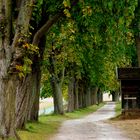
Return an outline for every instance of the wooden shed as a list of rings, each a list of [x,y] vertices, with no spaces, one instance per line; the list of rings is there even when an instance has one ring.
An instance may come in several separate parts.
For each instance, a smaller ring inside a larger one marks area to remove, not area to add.
[[[120,90],[122,98],[122,112],[140,112],[140,68],[117,68],[117,77],[119,81],[120,79]]]

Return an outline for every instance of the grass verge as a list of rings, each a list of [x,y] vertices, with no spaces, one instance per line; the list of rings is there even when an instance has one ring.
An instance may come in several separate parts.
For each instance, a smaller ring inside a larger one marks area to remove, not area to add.
[[[76,119],[81,118],[85,116],[94,112],[103,106],[105,103],[101,103],[103,104],[90,106],[89,107],[81,109],[79,109],[73,112],[68,113],[64,114],[70,119]]]
[[[98,109],[104,105],[104,103],[103,103],[99,105],[94,105],[83,109],[79,109],[71,113],[67,113],[64,115],[57,115],[51,114],[53,115],[40,116],[39,121],[38,123],[28,123],[26,126],[26,130],[18,131],[19,134],[21,138],[21,140],[47,140],[55,134],[58,130],[62,122],[69,119],[76,119],[81,118],[89,114],[94,112]]]
[[[120,102],[116,102],[115,112],[115,116],[110,119],[111,120],[120,120],[121,114],[121,102],[119,101]]]
[[[117,102],[116,105],[115,111],[116,113],[116,117],[120,115],[121,113],[121,102]]]

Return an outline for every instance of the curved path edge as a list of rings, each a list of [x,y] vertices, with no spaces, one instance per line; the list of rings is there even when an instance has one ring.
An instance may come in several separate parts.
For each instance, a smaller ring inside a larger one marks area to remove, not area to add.
[[[121,130],[114,127],[110,124],[103,122],[106,120],[110,118],[115,116],[115,103],[113,102],[109,102],[101,108],[95,112],[81,119],[69,120],[68,120],[64,122],[59,130],[59,132],[52,138],[49,140],[131,140],[125,136]]]

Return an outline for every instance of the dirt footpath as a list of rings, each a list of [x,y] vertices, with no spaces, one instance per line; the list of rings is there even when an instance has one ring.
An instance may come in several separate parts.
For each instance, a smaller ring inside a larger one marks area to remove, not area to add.
[[[109,102],[103,107],[94,113],[93,113],[82,119],[70,120],[64,122],[61,127],[58,133],[55,137],[50,139],[51,140],[131,140],[125,136],[121,130],[116,128],[111,125],[104,122],[106,120],[114,116],[115,114],[114,107],[115,109],[115,103]]]

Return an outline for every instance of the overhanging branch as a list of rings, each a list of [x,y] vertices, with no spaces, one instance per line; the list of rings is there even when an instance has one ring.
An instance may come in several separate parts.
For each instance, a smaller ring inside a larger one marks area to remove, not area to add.
[[[63,16],[64,16],[63,9],[62,11],[58,13],[49,20],[35,33],[32,44],[38,46],[40,40],[43,35],[46,34],[53,25],[54,24]],[[74,8],[75,4],[76,6],[79,1],[80,0],[73,0],[71,3],[71,8],[69,10],[73,9],[72,8],[73,6]]]
[[[63,12],[59,12],[61,13],[58,13],[49,20],[35,33],[32,44],[38,46],[40,40],[42,36],[46,33],[47,33],[54,23],[55,23],[64,15]]]

